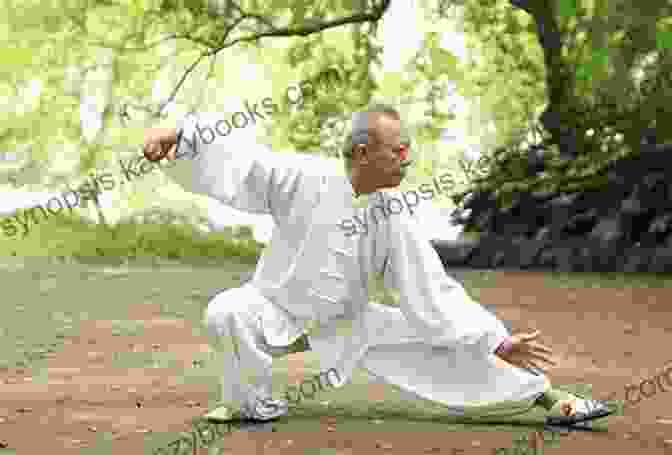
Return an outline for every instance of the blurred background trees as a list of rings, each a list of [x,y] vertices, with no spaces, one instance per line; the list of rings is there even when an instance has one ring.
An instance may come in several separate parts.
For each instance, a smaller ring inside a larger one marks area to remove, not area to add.
[[[669,1],[568,0],[172,0],[5,0],[5,10],[0,87],[0,151],[15,153],[16,159],[0,163],[0,178],[6,192],[19,188],[60,192],[93,173],[119,169],[118,161],[137,155],[144,127],[171,124],[186,111],[244,111],[242,99],[254,104],[269,95],[278,108],[270,118],[231,135],[231,141],[253,139],[269,143],[278,151],[289,150],[337,157],[350,113],[376,99],[395,100],[406,118],[419,159],[406,184],[413,185],[449,168],[460,182],[447,206],[460,203],[467,192],[493,190],[505,205],[507,197],[520,190],[558,191],[605,186],[604,165],[620,157],[640,153],[642,144],[662,144],[669,140],[672,27]],[[103,194],[80,213],[99,224],[110,225],[160,203],[177,210],[205,210],[206,202],[184,196],[158,172]],[[286,99],[287,87],[311,79],[334,67],[342,77],[342,87],[316,83],[300,105]]]

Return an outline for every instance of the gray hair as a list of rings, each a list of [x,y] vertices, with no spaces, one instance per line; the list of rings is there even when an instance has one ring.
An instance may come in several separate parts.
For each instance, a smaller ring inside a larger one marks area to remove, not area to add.
[[[352,169],[352,150],[355,145],[364,144],[368,144],[371,137],[375,134],[370,124],[370,114],[377,114],[386,115],[401,120],[401,116],[396,108],[389,104],[385,103],[374,103],[364,110],[353,113],[351,123],[351,131],[346,137],[343,147],[342,154],[346,171],[350,176]]]

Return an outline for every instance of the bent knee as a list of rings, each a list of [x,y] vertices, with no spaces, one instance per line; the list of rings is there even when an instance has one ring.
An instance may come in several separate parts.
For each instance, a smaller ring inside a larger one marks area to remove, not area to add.
[[[241,314],[244,307],[240,304],[244,299],[244,294],[240,288],[233,288],[219,292],[210,300],[204,313],[204,323],[209,330],[213,330],[224,325],[228,319],[235,317]]]
[[[210,300],[204,313],[204,323],[208,330],[219,332],[223,327],[227,327],[230,321],[236,320],[247,321],[255,318],[258,310],[261,296],[253,287],[244,285],[244,286],[225,290],[218,293]]]

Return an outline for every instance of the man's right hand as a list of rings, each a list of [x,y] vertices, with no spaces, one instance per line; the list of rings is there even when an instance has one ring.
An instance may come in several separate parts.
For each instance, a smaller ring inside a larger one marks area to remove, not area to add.
[[[175,156],[178,130],[171,128],[151,128],[146,131],[143,152],[146,159],[153,162],[159,161],[166,157],[170,160],[174,160]]]

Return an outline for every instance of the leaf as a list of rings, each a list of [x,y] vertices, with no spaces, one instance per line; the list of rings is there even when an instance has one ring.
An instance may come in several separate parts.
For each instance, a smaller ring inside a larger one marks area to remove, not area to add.
[[[351,13],[358,12],[361,10],[361,2],[357,0],[340,0],[340,7],[346,11]]]
[[[577,12],[577,7],[576,0],[559,0],[558,5],[558,15],[562,17],[571,17],[576,16]]]
[[[6,46],[0,55],[2,62],[3,71],[12,72],[11,67],[21,67],[29,64],[33,62],[34,51],[30,49],[21,48],[17,46]]]
[[[144,2],[141,0],[132,0],[129,4],[129,8],[128,12],[130,16],[135,17],[142,17],[144,12]]]
[[[609,62],[609,53],[607,49],[599,48],[594,50],[592,61],[594,65],[601,68],[605,68]]]
[[[659,31],[656,36],[656,40],[657,46],[660,50],[667,49],[672,49],[672,30],[666,30],[664,31]]]
[[[576,78],[579,80],[587,80],[591,79],[591,74],[592,72],[587,64],[582,64],[584,65],[579,66],[576,71]]]
[[[306,18],[308,10],[308,3],[304,0],[299,0],[292,3],[291,11],[292,13],[292,20],[291,25],[294,26],[302,25]]]
[[[439,47],[435,47],[431,49],[430,53],[432,64],[432,71],[439,74],[444,74],[450,77],[454,75],[458,66],[459,61],[454,54],[447,50]]]

